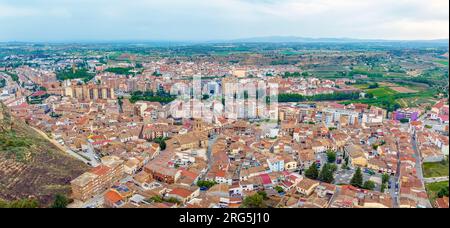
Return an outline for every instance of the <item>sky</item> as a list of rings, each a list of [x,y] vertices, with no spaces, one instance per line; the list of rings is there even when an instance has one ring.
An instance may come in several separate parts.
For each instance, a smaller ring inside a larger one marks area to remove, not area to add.
[[[319,38],[344,38],[412,40],[439,39],[449,37],[449,0],[0,0],[0,41],[118,41],[122,40],[171,41],[209,41],[271,36],[293,36]]]

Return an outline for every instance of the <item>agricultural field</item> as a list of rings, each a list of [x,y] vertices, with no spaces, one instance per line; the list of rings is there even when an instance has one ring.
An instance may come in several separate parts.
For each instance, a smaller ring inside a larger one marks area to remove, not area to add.
[[[449,65],[449,61],[447,60],[437,60],[434,62],[448,67]]]
[[[426,189],[429,197],[431,201],[435,201],[437,199],[435,198],[439,198],[438,196],[439,192],[444,191],[442,190],[449,187],[449,182],[447,181],[443,181],[445,182],[438,182],[434,183],[426,184]]]
[[[424,171],[424,175],[426,178],[437,177],[449,176],[449,161],[447,158],[447,160],[443,162],[433,163],[424,163],[423,166]]]

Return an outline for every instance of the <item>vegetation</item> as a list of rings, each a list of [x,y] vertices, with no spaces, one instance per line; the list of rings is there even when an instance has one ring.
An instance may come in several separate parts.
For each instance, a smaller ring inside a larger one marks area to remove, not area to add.
[[[57,79],[61,81],[75,79],[81,79],[85,82],[91,81],[93,77],[94,79],[95,74],[91,73],[89,73],[87,69],[82,68],[74,71],[73,69],[65,69],[61,71],[56,72],[56,75]]]
[[[31,139],[17,135],[16,132],[12,131],[10,132],[6,132],[0,133],[0,153],[4,153],[9,158],[13,158],[17,160],[18,161],[26,161],[29,155],[28,151],[33,144],[33,142]]]
[[[244,201],[243,199],[242,207],[245,208],[266,208],[267,206],[264,201],[267,196],[266,196],[265,192],[259,192],[255,194],[254,195],[245,197]]]
[[[320,181],[328,183],[332,183],[334,180],[334,173],[337,169],[336,165],[328,163],[324,165],[320,173],[319,178]]]
[[[208,189],[209,189],[218,183],[214,181],[208,181],[200,180],[197,182],[197,186],[201,188],[204,187]]]
[[[0,78],[0,88],[2,88],[6,86],[6,80],[2,78],[1,80]]]
[[[130,100],[129,98],[130,102],[134,103],[138,101],[142,101],[157,102],[164,104],[170,103],[176,99],[175,97],[163,92],[159,92],[155,94],[151,91],[144,92],[140,91],[135,91],[137,92],[133,92],[131,97]]]
[[[135,73],[131,72],[134,69],[130,67],[129,68],[117,67],[114,68],[109,68],[104,71],[108,72],[113,73],[121,75],[131,75]]]
[[[61,194],[57,194],[55,197],[55,199],[51,207],[54,208],[66,208],[67,206],[70,202],[70,201],[66,196]]]
[[[162,74],[156,71],[152,73],[152,77],[153,76],[159,77],[163,75]]]
[[[335,152],[331,150],[330,150],[328,151],[327,152],[327,159],[329,163],[335,163],[336,159],[336,152]]]
[[[43,133],[42,135],[20,120],[14,118],[8,110],[0,102],[0,111],[3,115],[3,119],[0,120],[0,163],[7,163],[9,167],[0,167],[0,172],[3,173],[0,177],[0,198],[7,200],[24,199],[32,195],[39,202],[39,206],[46,207],[50,207],[53,203],[54,198],[57,193],[66,195],[70,194],[70,184],[67,182],[76,178],[87,170],[88,166],[82,162],[68,155],[59,149],[45,138]],[[13,202],[12,206],[29,205],[24,201]],[[7,173],[4,169],[8,169]]]
[[[374,89],[379,88],[379,84],[378,83],[374,83],[370,85],[369,84],[368,89]]]
[[[300,72],[289,73],[291,72],[285,72],[283,76],[282,76],[283,78],[296,77],[301,77],[305,75],[298,73]]]
[[[375,184],[374,182],[369,180],[370,181],[366,181],[363,185],[362,188],[365,189],[370,190],[374,190],[375,188]]]
[[[447,60],[437,60],[434,62],[447,66],[449,66],[449,61]]]
[[[305,176],[308,178],[313,179],[315,179],[313,180],[318,179],[319,175],[319,171],[317,167],[317,165],[318,164],[314,163],[305,171]]]
[[[426,184],[426,189],[428,193],[429,198],[433,201],[438,198],[441,198],[445,196],[449,197],[449,182],[447,181],[443,181],[445,182],[439,182]]]
[[[359,99],[359,93],[335,93],[331,94],[320,94],[312,96],[305,96],[298,94],[279,94],[278,97],[278,102],[282,103],[291,102],[296,102],[317,101],[333,101],[352,100]]]
[[[12,73],[8,71],[0,71],[1,72],[2,72],[10,76],[12,80],[16,82],[17,83],[19,83],[19,76],[18,78],[17,74]]]
[[[168,202],[166,203],[180,204],[181,202],[177,199],[172,197],[170,198],[164,198],[158,195],[157,195],[155,196],[154,196],[146,200],[146,201],[150,202],[159,203]]]
[[[423,165],[424,175],[426,178],[437,177],[449,176],[449,163],[448,156],[444,161],[436,163],[424,163]]]
[[[166,142],[166,138],[161,137],[159,138],[154,139],[154,142],[159,144],[161,151],[164,151],[165,150],[167,146],[165,140]]]
[[[361,188],[363,187],[363,177],[362,173],[361,168],[358,167],[355,172],[350,182],[350,184],[356,187]]]
[[[10,202],[0,200],[0,208],[38,208],[39,206],[39,202],[35,199],[20,199],[22,200],[17,200]]]
[[[279,193],[284,193],[284,189],[282,187],[278,186],[277,186],[273,189],[275,190]]]

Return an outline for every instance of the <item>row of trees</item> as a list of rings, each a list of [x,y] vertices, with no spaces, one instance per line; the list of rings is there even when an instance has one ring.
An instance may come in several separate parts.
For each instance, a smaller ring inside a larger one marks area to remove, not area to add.
[[[361,168],[358,167],[350,182],[350,183],[352,186],[364,189],[370,190],[374,190],[375,188],[375,184],[374,182],[369,180],[369,181],[364,182],[362,173]]]
[[[330,183],[334,182],[334,174],[337,170],[337,166],[336,165],[331,163],[327,163],[323,166],[321,170],[319,171],[318,165],[314,162],[305,172],[305,176],[310,179],[319,180],[323,182]]]
[[[128,68],[119,67],[115,67],[113,68],[109,68],[104,71],[109,72],[121,75],[131,75],[134,74],[130,71],[134,69],[130,67]]]
[[[156,93],[155,93],[152,91],[148,91],[144,92],[140,91],[136,91],[132,93],[130,100],[130,102],[134,103],[138,101],[142,101],[157,102],[164,104],[170,103],[171,102],[175,100],[175,97],[174,97],[167,93],[163,91],[159,91]]]
[[[355,93],[342,93],[324,94],[320,94],[312,96],[306,96],[298,94],[279,94],[278,97],[278,102],[284,103],[287,102],[295,102],[316,101],[335,101],[350,100],[354,100],[359,99],[360,96],[359,93],[353,92]]]

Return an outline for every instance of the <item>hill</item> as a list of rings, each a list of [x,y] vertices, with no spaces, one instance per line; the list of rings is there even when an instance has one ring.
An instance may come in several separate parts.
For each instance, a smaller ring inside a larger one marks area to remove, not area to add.
[[[0,102],[0,200],[4,200],[8,201],[31,198],[36,198],[39,202],[41,206],[48,206],[53,200],[56,194],[70,195],[70,181],[78,176],[88,169],[84,163],[73,158],[66,154],[36,132],[24,122],[13,117],[4,105]]]

